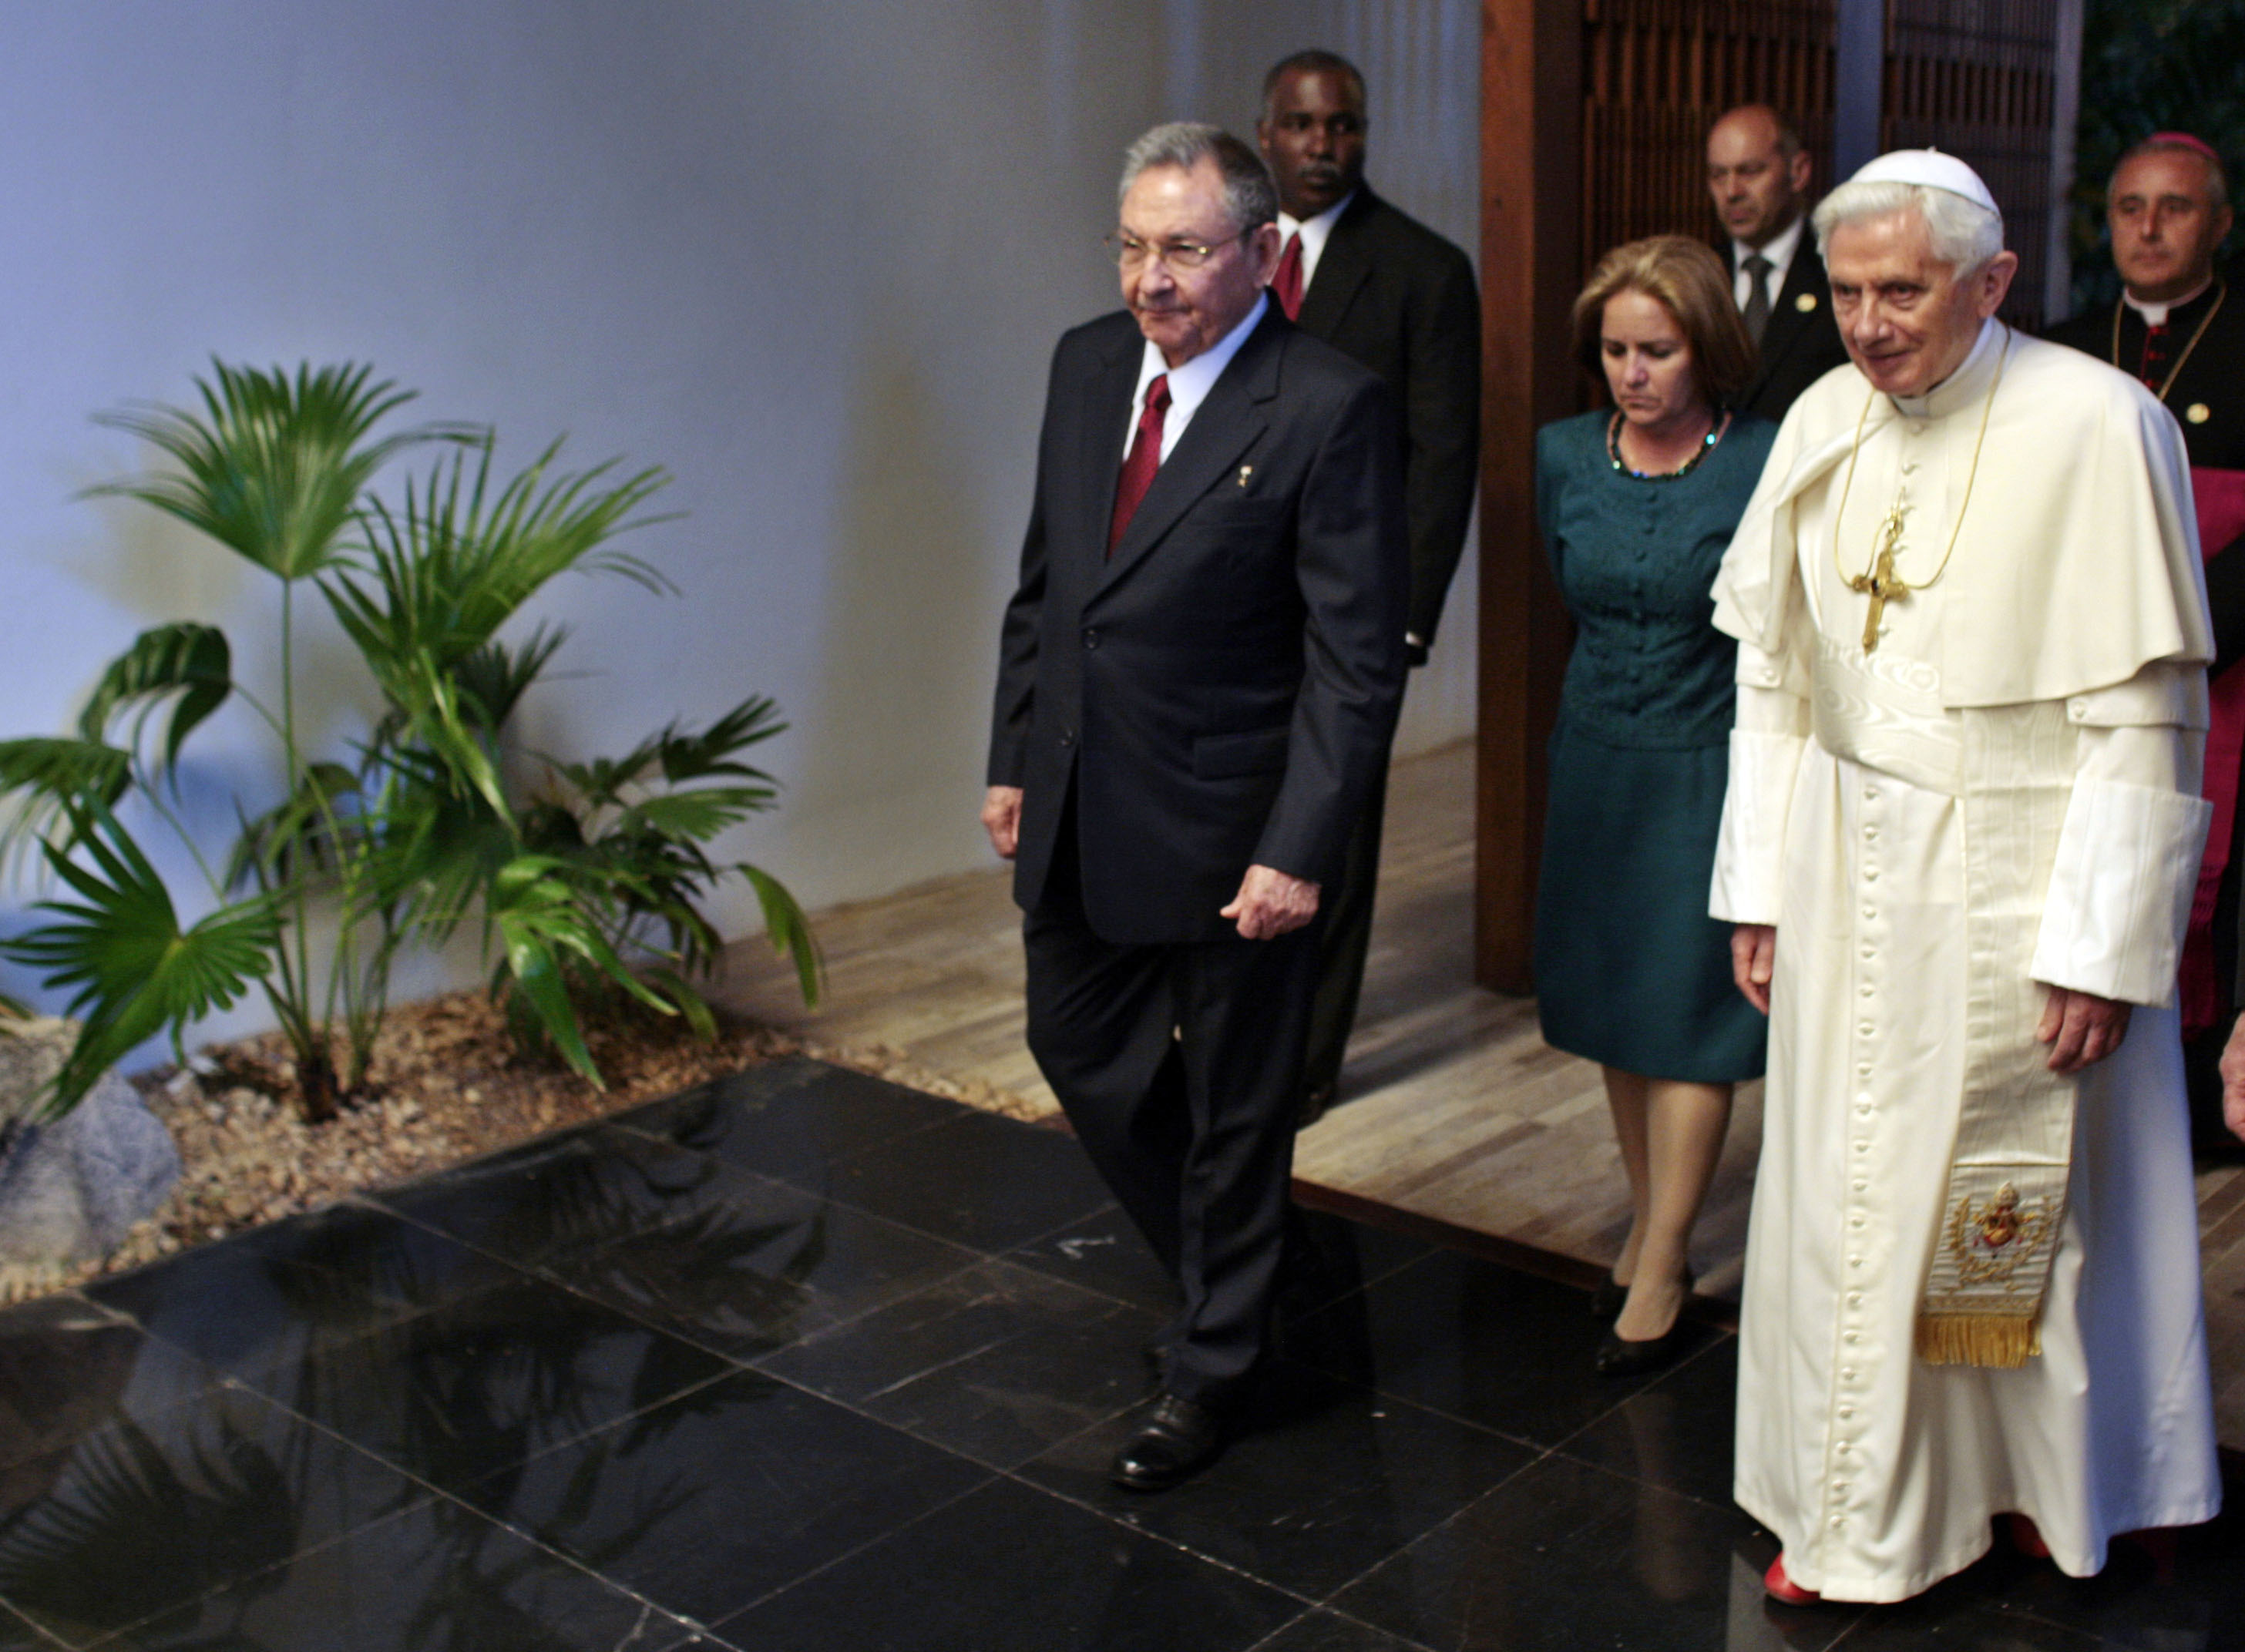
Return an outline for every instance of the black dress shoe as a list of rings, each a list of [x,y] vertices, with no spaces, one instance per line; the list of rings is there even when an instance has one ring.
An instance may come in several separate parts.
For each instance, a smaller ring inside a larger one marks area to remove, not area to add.
[[[1136,1492],[1160,1492],[1180,1483],[1214,1459],[1223,1445],[1222,1418],[1213,1409],[1180,1395],[1164,1391],[1142,1418],[1135,1432],[1117,1453],[1109,1470],[1111,1483]]]
[[[1665,1368],[1685,1352],[1692,1339],[1681,1312],[1669,1331],[1656,1338],[1643,1340],[1624,1339],[1610,1328],[1601,1341],[1594,1359],[1594,1370],[1601,1378],[1619,1378],[1645,1375]]]

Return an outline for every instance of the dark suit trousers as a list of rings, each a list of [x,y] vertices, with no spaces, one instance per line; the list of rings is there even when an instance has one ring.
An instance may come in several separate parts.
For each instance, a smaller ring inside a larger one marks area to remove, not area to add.
[[[1115,944],[1095,935],[1082,911],[1071,807],[1041,904],[1026,917],[1028,1043],[1094,1164],[1182,1291],[1183,1308],[1162,1337],[1170,1391],[1217,1406],[1238,1400],[1266,1346],[1282,1261],[1303,1037],[1318,958],[1316,925],[1270,941],[1225,940],[1152,945]]]
[[[1305,1097],[1319,1095],[1329,1105],[1342,1070],[1346,1047],[1356,1018],[1367,959],[1375,904],[1387,776],[1383,768],[1346,845],[1340,871],[1320,892],[1321,960],[1314,993],[1304,1065],[1302,1093]]]

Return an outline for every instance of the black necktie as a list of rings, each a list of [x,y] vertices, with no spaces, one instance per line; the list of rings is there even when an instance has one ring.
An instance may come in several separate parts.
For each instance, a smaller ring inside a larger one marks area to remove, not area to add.
[[[1771,302],[1766,278],[1774,267],[1770,261],[1757,253],[1748,256],[1742,264],[1749,281],[1747,298],[1742,312],[1742,320],[1751,340],[1758,348],[1770,316]]]

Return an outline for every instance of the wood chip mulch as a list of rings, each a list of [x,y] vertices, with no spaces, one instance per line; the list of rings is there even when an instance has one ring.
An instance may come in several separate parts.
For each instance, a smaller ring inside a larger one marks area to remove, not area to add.
[[[587,1041],[609,1086],[602,1092],[550,1058],[524,1053],[509,1034],[503,1014],[483,992],[471,989],[392,1009],[376,1049],[367,1097],[324,1125],[302,1123],[293,1104],[294,1069],[277,1034],[207,1048],[187,1069],[157,1068],[132,1080],[179,1146],[183,1173],[167,1201],[107,1258],[71,1268],[0,1266],[0,1303],[60,1291],[249,1228],[421,1175],[551,1132],[605,1116],[778,1057],[808,1055],[1019,1119],[1038,1119],[1044,1109],[981,1081],[958,1082],[915,1063],[892,1046],[831,1046],[738,1021],[721,1022],[718,1039],[705,1044],[669,1018],[621,1017],[587,1027]]]

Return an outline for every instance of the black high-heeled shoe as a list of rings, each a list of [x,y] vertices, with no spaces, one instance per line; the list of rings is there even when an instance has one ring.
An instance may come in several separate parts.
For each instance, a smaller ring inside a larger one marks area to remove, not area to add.
[[[1659,1337],[1641,1341],[1623,1338],[1610,1329],[1603,1338],[1594,1358],[1594,1370],[1600,1378],[1622,1378],[1648,1374],[1668,1367],[1686,1351],[1690,1339],[1680,1314],[1677,1324]]]
[[[1594,1358],[1594,1371],[1602,1378],[1620,1378],[1645,1375],[1665,1368],[1687,1351],[1692,1340],[1684,1310],[1692,1293],[1695,1279],[1687,1270],[1683,1282],[1685,1298],[1669,1330],[1658,1337],[1642,1340],[1624,1339],[1611,1327],[1602,1339]]]
[[[1618,1318],[1626,1303],[1629,1287],[1609,1276],[1592,1291],[1590,1305],[1590,1315],[1595,1320],[1610,1324]]]

